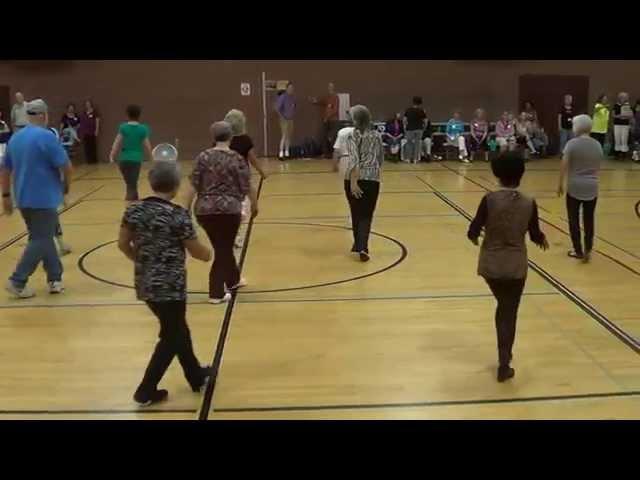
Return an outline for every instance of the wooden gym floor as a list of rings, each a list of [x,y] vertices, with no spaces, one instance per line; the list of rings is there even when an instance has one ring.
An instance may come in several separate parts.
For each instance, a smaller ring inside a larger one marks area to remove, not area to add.
[[[640,221],[633,213],[633,205],[640,197],[640,167],[608,161],[603,170],[597,216],[597,251],[590,266],[574,262],[565,255],[570,246],[564,209],[555,195],[558,160],[530,162],[522,189],[536,196],[552,249],[544,253],[530,245],[531,268],[519,318],[514,364],[517,378],[505,384],[495,383],[494,301],[484,283],[475,273],[478,249],[466,240],[467,225],[485,191],[496,187],[487,163],[479,162],[469,166],[454,163],[386,166],[372,240],[372,261],[363,265],[349,256],[350,241],[342,183],[326,161],[269,162],[272,175],[261,185],[260,210],[242,255],[249,287],[226,307],[205,304],[208,265],[189,261],[190,306],[188,315],[197,354],[203,363],[220,362],[216,387],[203,394],[191,394],[175,360],[161,385],[170,390],[170,401],[149,409],[139,409],[130,399],[156,341],[157,323],[145,306],[136,301],[132,289],[132,267],[114,245],[123,208],[123,184],[114,165],[77,168],[69,205],[61,216],[66,239],[75,251],[64,259],[67,293],[56,297],[46,294],[42,269],[31,280],[39,296],[22,302],[0,296],[0,419],[563,419],[640,419],[640,310],[637,297],[640,287]],[[0,217],[0,266],[3,282],[13,269],[26,239],[20,215]],[[143,173],[142,194],[149,193]]]

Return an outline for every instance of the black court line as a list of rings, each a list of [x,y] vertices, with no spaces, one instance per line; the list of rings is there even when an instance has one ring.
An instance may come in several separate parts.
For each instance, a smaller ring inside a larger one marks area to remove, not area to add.
[[[59,213],[59,216],[66,212],[79,205],[84,201],[84,199],[103,188],[105,186],[100,186],[85,194],[71,204],[63,208]],[[0,252],[6,249],[19,241],[28,235],[28,231],[24,231],[7,241],[0,245]]]
[[[217,342],[213,359],[211,366],[212,374],[207,384],[198,416],[198,420],[202,421],[206,421],[212,406],[212,402],[226,342],[233,312],[237,298],[237,290],[232,293],[232,297],[227,306]],[[253,228],[254,222],[254,218],[252,218],[248,225],[240,258],[239,263],[239,269],[242,273]],[[263,181],[261,178],[256,196],[259,200],[262,189]]]
[[[198,411],[194,409],[157,409],[141,408],[139,409],[124,409],[120,410],[116,409],[92,410],[71,409],[65,410],[0,410],[0,415],[65,415],[76,414],[97,415],[101,414],[106,415],[137,414],[166,414],[185,413],[194,414]]]
[[[530,268],[550,284],[557,290],[612,334],[635,352],[640,354],[640,341],[619,327],[586,301],[579,296],[560,281],[529,258],[528,263]],[[421,178],[420,179],[427,187],[431,188],[442,201],[458,212],[469,221],[473,220],[472,216],[457,204],[444,195],[440,194],[436,188]]]
[[[342,404],[320,405],[294,406],[252,407],[222,408],[217,409],[216,413],[243,413],[305,411],[340,410],[373,409],[427,407],[459,406],[524,403],[557,401],[580,400],[603,398],[619,398],[640,396],[640,391],[625,391],[623,392],[591,393],[587,394],[561,395],[554,396],[514,397],[498,399],[480,399],[437,401],[409,402],[369,404]]]
[[[247,294],[268,293],[284,292],[319,288],[357,281],[362,279],[381,274],[396,267],[406,259],[408,255],[408,251],[404,244],[392,237],[377,232],[371,231],[371,235],[380,237],[390,241],[398,246],[401,251],[400,257],[392,263],[375,271],[345,279],[316,284],[265,290],[254,290],[244,289],[239,293],[243,295]],[[97,281],[114,286],[130,289],[134,289],[134,286],[108,280],[98,276],[88,271],[84,264],[87,257],[96,251],[104,247],[117,242],[117,240],[112,240],[99,245],[93,248],[81,255],[78,261],[78,267],[80,271],[89,277]],[[271,222],[258,222],[257,225],[285,225],[312,226],[344,230],[351,231],[351,228],[338,225],[334,225],[313,223],[273,221]],[[208,292],[200,291],[189,291],[188,294],[208,294]],[[243,259],[244,249],[241,255],[241,260]],[[254,223],[249,224],[251,228]]]
[[[606,253],[599,249],[594,248],[595,252],[604,257],[633,274],[640,276],[640,271],[637,270],[616,258]],[[484,189],[485,191],[490,192],[491,190],[485,186],[462,173],[443,164],[443,168],[444,168],[472,183]],[[640,257],[617,245],[612,242],[595,234],[595,238],[604,243],[609,245],[630,256],[637,259],[640,259]],[[570,237],[570,233],[552,222],[540,217],[540,221],[549,226],[569,237]]]
[[[299,303],[357,301],[378,301],[401,300],[432,300],[466,298],[487,298],[493,295],[486,293],[478,293],[476,294],[460,294],[426,295],[400,296],[372,297],[342,297],[309,299],[299,298],[290,298],[267,300],[253,299],[247,299],[243,298],[243,303]],[[0,310],[6,310],[40,308],[107,308],[137,306],[146,308],[146,304],[142,302],[100,303],[39,304],[32,304],[21,302],[14,305],[0,305]],[[560,293],[555,292],[535,292],[523,293],[523,296],[554,296]],[[204,300],[202,301],[188,301],[187,305],[209,305],[208,301]]]

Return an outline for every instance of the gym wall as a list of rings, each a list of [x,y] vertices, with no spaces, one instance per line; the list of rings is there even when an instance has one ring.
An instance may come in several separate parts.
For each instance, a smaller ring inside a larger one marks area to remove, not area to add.
[[[20,89],[29,99],[40,95],[50,104],[52,122],[57,125],[67,102],[72,101],[80,108],[85,98],[92,98],[101,112],[103,126],[99,143],[101,159],[105,161],[119,121],[125,121],[124,109],[128,103],[139,103],[143,108],[143,120],[152,126],[152,143],[172,142],[179,137],[182,158],[190,158],[209,144],[208,126],[231,108],[239,108],[247,114],[249,132],[254,139],[258,153],[263,154],[263,120],[261,90],[261,76],[264,71],[268,80],[289,80],[294,83],[299,104],[294,137],[297,142],[318,134],[320,127],[320,109],[308,103],[307,97],[324,95],[329,80],[335,82],[337,91],[351,93],[351,105],[362,103],[369,106],[375,118],[382,120],[407,107],[413,95],[421,95],[431,118],[436,121],[446,121],[455,107],[462,109],[464,118],[468,118],[476,107],[485,107],[491,119],[496,119],[503,109],[518,110],[518,77],[524,74],[583,75],[590,76],[590,105],[601,91],[613,97],[620,90],[628,91],[634,101],[639,95],[640,61],[376,61],[130,61],[86,61],[0,62],[0,85],[10,85],[12,94]],[[268,102],[268,140],[270,155],[275,153],[278,140],[278,127],[273,106]],[[251,83],[251,96],[241,96],[240,82]]]

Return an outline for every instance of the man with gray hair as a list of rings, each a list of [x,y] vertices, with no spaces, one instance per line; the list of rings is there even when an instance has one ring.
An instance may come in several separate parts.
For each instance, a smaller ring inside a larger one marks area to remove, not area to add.
[[[29,239],[23,255],[6,286],[6,290],[16,298],[31,298],[36,294],[26,285],[41,261],[47,274],[49,293],[56,294],[63,292],[62,278],[63,270],[54,239],[59,220],[57,208],[63,203],[63,195],[68,192],[72,169],[67,153],[58,140],[48,129],[48,108],[44,100],[38,99],[27,104],[27,113],[29,117],[29,124],[10,138],[0,179],[2,188],[3,208],[8,215],[13,214],[13,203],[11,197],[12,177],[15,188],[15,202],[26,224]]]
[[[603,154],[602,147],[599,142],[590,136],[592,128],[592,119],[587,115],[579,115],[572,119],[574,137],[566,145],[562,159],[558,190],[558,196],[562,196],[566,190],[566,202],[573,250],[568,253],[571,258],[581,259],[584,263],[589,262],[593,246],[594,230],[594,217],[598,194],[598,182]],[[580,222],[579,218],[581,207],[584,227],[584,250],[580,236]],[[565,178],[567,186],[565,191]]]
[[[154,161],[149,174],[149,181],[153,195],[129,206],[124,214],[119,235],[118,247],[135,265],[135,288],[138,299],[145,302],[158,319],[160,324],[159,340],[149,362],[143,378],[134,395],[134,400],[143,407],[163,401],[169,396],[167,390],[158,390],[158,385],[175,356],[179,359],[186,379],[194,392],[200,391],[205,385],[210,374],[209,367],[202,367],[194,354],[190,332],[186,322],[186,308],[187,292],[186,287],[185,248],[193,258],[206,262],[211,260],[211,251],[199,241],[189,211],[173,202],[180,185],[180,173],[176,162]]]
[[[16,102],[13,106],[11,110],[11,123],[14,133],[22,129],[29,123],[27,111],[27,103],[24,98],[23,94],[21,92],[17,92],[15,95]]]

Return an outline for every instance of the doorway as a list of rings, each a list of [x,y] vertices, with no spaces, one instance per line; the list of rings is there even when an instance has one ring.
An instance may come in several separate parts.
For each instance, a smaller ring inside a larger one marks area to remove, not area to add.
[[[564,95],[570,93],[573,97],[575,114],[588,113],[589,87],[589,77],[574,75],[522,75],[519,79],[519,107],[522,111],[525,101],[531,101],[538,114],[539,121],[549,136],[550,143],[549,152],[557,152],[559,147],[558,114],[563,102]]]

